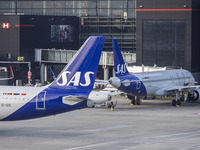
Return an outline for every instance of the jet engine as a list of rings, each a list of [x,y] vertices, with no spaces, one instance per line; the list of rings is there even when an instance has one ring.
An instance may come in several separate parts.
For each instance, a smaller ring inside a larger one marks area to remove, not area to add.
[[[200,90],[199,89],[195,89],[197,90],[194,90],[188,93],[188,100],[192,102],[199,101],[200,101]]]
[[[112,77],[109,81],[109,83],[113,86],[117,88],[121,86],[121,82],[119,78],[117,77]]]
[[[88,107],[92,107],[96,104],[101,104],[111,100],[112,98],[110,94],[108,93],[104,93],[92,91],[89,95],[88,98],[87,105]]]

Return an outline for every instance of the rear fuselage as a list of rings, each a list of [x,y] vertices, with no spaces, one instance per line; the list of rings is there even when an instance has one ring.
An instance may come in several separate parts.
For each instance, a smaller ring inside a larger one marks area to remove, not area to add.
[[[73,110],[87,107],[87,101],[88,93],[86,90],[85,93],[81,93],[77,91],[70,90],[70,93],[68,90],[62,91],[52,89],[44,87],[16,87],[2,86],[0,92],[0,120],[18,120],[29,119],[47,116],[51,115],[65,112]],[[78,101],[77,104],[70,105],[65,102],[63,102],[63,97],[70,96],[70,95],[77,96],[86,97],[82,101]]]

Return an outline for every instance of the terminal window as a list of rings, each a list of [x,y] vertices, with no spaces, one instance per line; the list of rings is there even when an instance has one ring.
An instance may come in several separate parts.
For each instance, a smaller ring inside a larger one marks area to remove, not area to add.
[[[171,66],[184,66],[184,61],[185,41],[185,21],[183,20],[144,20],[143,23],[143,56],[144,64],[148,65],[152,65],[156,63],[157,65],[162,66],[166,65],[167,64]]]
[[[73,41],[73,26],[71,25],[51,25],[51,42],[64,43],[72,43]]]

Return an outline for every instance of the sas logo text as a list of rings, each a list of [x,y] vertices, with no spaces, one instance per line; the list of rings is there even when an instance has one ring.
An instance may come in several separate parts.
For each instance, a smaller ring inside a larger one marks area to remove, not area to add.
[[[84,80],[86,81],[82,81],[85,83],[81,83],[80,80],[81,76],[81,72],[77,72],[73,75],[69,81],[68,82],[67,76],[71,74],[72,73],[68,71],[64,71],[66,72],[63,72],[60,78],[57,79],[57,84],[60,86],[66,86],[64,85],[69,86],[71,84],[73,84],[73,86],[81,86],[85,87],[90,85],[91,81],[90,75],[94,75],[94,72],[86,72],[84,75]],[[58,79],[59,81],[61,77],[62,78],[62,83],[58,82]]]
[[[116,73],[117,74],[122,73],[126,73],[127,72],[126,67],[126,65],[124,64],[118,64],[116,70],[117,68]]]

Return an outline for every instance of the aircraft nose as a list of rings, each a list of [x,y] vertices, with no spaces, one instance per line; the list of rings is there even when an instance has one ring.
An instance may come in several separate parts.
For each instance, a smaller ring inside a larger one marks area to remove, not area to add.
[[[113,86],[117,88],[121,86],[121,82],[119,78],[118,77],[114,77],[110,79],[109,78],[109,83]]]

